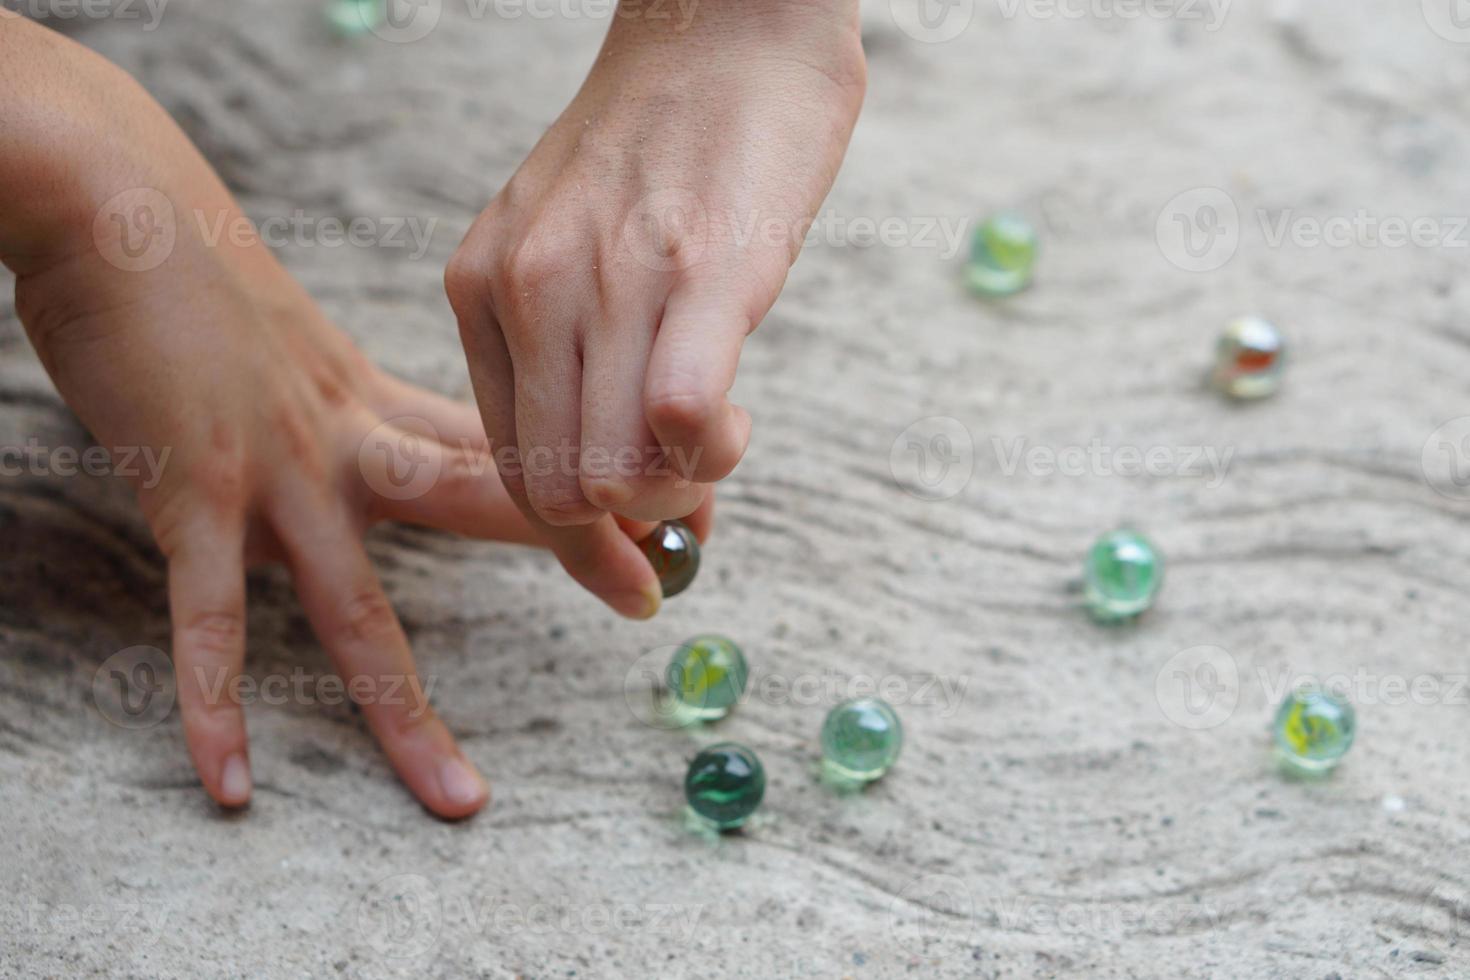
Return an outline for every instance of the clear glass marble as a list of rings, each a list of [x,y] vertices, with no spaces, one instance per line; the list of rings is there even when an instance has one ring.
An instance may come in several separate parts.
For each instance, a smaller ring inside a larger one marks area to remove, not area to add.
[[[984,296],[999,297],[1011,295],[1025,288],[1031,282],[1038,245],[1035,229],[1025,217],[1013,212],[1001,212],[990,217],[976,229],[966,270],[967,283],[974,292]]]
[[[710,746],[697,754],[690,764],[684,784],[685,796],[690,808],[707,823],[721,830],[730,830],[743,825],[759,806],[763,798],[765,787],[765,774],[760,760],[751,749],[733,742],[726,742]]]
[[[829,712],[821,732],[823,762],[830,774],[850,780],[865,782],[877,779],[884,775],[899,757],[903,743],[903,730],[897,714],[887,702],[877,698],[861,698],[843,702]]]
[[[1330,692],[1313,686],[1296,690],[1287,696],[1276,713],[1272,728],[1273,740],[1279,761],[1287,771],[1300,775],[1321,775],[1336,767],[1353,743],[1356,723],[1355,710],[1350,702]]]
[[[1279,331],[1272,323],[1258,316],[1236,318],[1227,325],[1217,344],[1216,360],[1211,379],[1213,386],[1235,399],[1255,399],[1270,395],[1279,388],[1285,355],[1284,343]]]
[[[1130,618],[1141,613],[1151,605],[1162,581],[1163,566],[1160,557],[1150,542],[1136,531],[1121,529],[1104,535],[1091,547],[1085,562],[1085,596],[1088,607],[1095,617],[1103,621],[1116,621]]]
[[[723,717],[738,701],[745,689],[748,677],[747,663],[741,649],[732,641],[720,635],[702,635],[687,641],[675,653],[666,672],[667,686],[682,710],[695,720],[711,720]]]

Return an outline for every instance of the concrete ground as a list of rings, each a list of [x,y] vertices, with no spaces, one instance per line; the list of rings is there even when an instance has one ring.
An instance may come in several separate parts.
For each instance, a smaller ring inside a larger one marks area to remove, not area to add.
[[[541,554],[405,529],[377,532],[372,549],[445,717],[494,784],[493,808],[460,825],[434,821],[399,786],[356,713],[306,694],[249,709],[257,797],[246,814],[222,815],[196,785],[176,719],[125,729],[94,698],[94,676],[118,650],[168,644],[161,564],[125,488],[108,480],[23,473],[0,479],[0,815],[0,975],[204,977],[1462,977],[1470,975],[1470,626],[1463,615],[1470,562],[1470,422],[1470,196],[1470,35],[1437,0],[1169,3],[961,0],[925,22],[902,0],[865,7],[871,93],[845,168],[781,301],[747,347],[737,394],[757,421],[749,457],[722,489],[719,526],[699,582],[649,624],[616,621]],[[445,0],[437,28],[416,43],[333,40],[315,0],[172,0],[154,31],[140,20],[54,21],[136,73],[199,142],[257,220],[280,215],[438,219],[424,251],[286,243],[282,258],[374,358],[415,381],[467,397],[466,373],[439,277],[461,234],[575,90],[607,24],[591,4],[543,18]],[[746,647],[755,676],[748,704],[708,731],[664,732],[641,722],[643,679],[668,646],[698,631],[724,631]],[[1359,744],[1329,781],[1291,782],[1273,770],[1265,732],[1275,701],[1301,675],[1340,683],[1359,705]],[[835,796],[812,773],[824,707],[865,685],[883,685],[909,732],[899,767],[860,796]],[[1102,629],[1079,611],[1074,581],[1091,538],[1126,521],[1152,535],[1169,565],[1161,601],[1136,625]],[[770,782],[762,818],[742,834],[709,841],[682,824],[684,760],[716,737],[745,741],[764,757]],[[6,287],[0,318],[0,440],[10,447],[87,445],[24,342]],[[958,283],[969,222],[999,206],[1030,213],[1045,239],[1035,288],[1004,303],[976,301]],[[1280,396],[1250,407],[1227,403],[1200,383],[1226,319],[1250,311],[1276,319],[1294,356]],[[282,575],[252,581],[250,675],[318,680],[328,668]]]

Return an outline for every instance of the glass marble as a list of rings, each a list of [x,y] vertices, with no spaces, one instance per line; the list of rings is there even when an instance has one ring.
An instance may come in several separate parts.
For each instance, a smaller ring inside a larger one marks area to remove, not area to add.
[[[679,704],[697,719],[708,720],[723,717],[738,701],[745,689],[748,677],[747,663],[741,650],[733,641],[719,635],[702,635],[689,640],[676,651],[666,672],[668,688]]]
[[[765,788],[765,776],[762,764],[753,751],[736,743],[727,742],[713,745],[699,752],[689,766],[684,785],[686,800],[693,811],[718,829],[728,830],[742,826],[761,804]]]
[[[828,714],[821,732],[821,740],[824,765],[840,777],[867,782],[883,776],[899,757],[903,742],[902,726],[894,709],[885,701],[875,698],[859,698],[839,704]]]
[[[1162,581],[1162,562],[1152,544],[1140,534],[1132,530],[1122,529],[1103,535],[1091,548],[1085,562],[1085,592],[1087,604],[1095,617],[1104,621],[1122,620],[1138,615],[1151,605]]]
[[[1037,249],[1037,235],[1031,224],[1021,215],[1011,212],[1001,212],[990,217],[976,229],[966,272],[966,279],[971,289],[981,295],[998,297],[1011,295],[1025,288],[1031,281]]]
[[[341,35],[350,37],[364,34],[380,26],[384,18],[385,0],[328,0],[326,14],[329,24]]]
[[[684,591],[693,581],[700,565],[700,548],[697,538],[687,526],[678,521],[667,521],[660,524],[655,531],[641,542],[640,546],[659,578],[664,597],[672,597]]]
[[[1272,323],[1258,316],[1236,318],[1227,325],[1217,344],[1216,360],[1211,379],[1213,386],[1231,397],[1241,399],[1253,399],[1268,396],[1279,388],[1285,354],[1284,343],[1278,330]]]
[[[1313,686],[1292,691],[1283,702],[1275,715],[1272,731],[1278,758],[1286,770],[1303,775],[1319,775],[1328,772],[1338,764],[1352,745],[1355,732],[1355,711],[1349,701]]]

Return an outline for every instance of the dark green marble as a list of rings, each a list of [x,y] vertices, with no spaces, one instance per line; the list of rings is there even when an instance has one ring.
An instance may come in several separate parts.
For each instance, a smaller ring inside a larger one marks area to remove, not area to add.
[[[664,597],[668,598],[677,595],[689,587],[696,575],[700,564],[700,548],[697,538],[687,526],[678,521],[667,521],[662,523],[639,544],[659,578]]]
[[[690,764],[684,784],[686,800],[694,812],[719,829],[726,830],[741,826],[761,804],[765,788],[765,777],[762,765],[753,751],[735,743],[726,742],[713,745],[701,751]]]

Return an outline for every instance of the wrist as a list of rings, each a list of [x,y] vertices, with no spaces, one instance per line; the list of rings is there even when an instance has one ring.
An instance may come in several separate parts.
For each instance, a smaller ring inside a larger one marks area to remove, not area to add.
[[[659,42],[694,49],[740,50],[753,45],[788,48],[792,46],[841,49],[861,60],[860,11],[858,0],[619,0],[609,35],[609,43]]]
[[[860,104],[867,83],[858,0],[621,0],[609,34],[588,83],[592,89],[605,88],[599,81],[610,81],[616,90],[636,96],[684,91],[701,94],[711,85],[725,88],[732,79],[767,69],[776,73],[801,64],[823,75],[841,90],[853,113]]]

